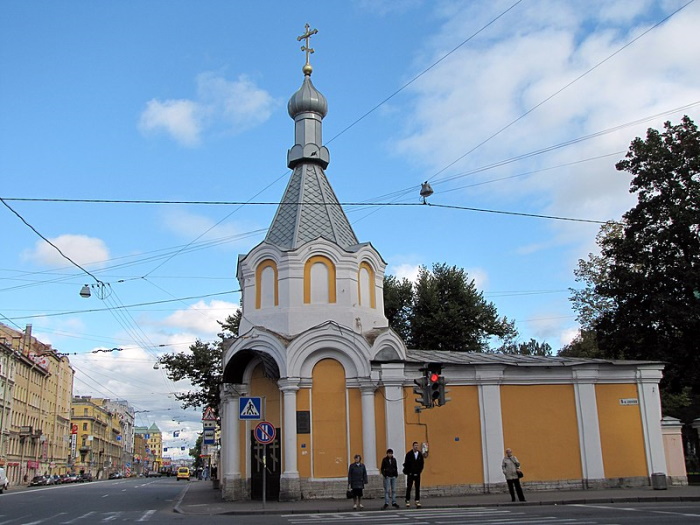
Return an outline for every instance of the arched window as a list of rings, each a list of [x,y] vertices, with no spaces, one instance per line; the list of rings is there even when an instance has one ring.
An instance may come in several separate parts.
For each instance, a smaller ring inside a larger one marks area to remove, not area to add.
[[[278,289],[278,273],[276,264],[273,260],[267,259],[259,264],[256,269],[256,280],[255,284],[256,296],[255,308],[258,309],[276,306],[279,304]]]
[[[368,306],[373,309],[376,308],[376,292],[374,284],[375,278],[375,274],[373,269],[369,263],[363,261],[360,265],[358,272],[358,303],[363,306]]]
[[[304,270],[304,304],[327,304],[336,302],[336,272],[334,264],[327,257],[321,256],[314,256],[307,260]]]

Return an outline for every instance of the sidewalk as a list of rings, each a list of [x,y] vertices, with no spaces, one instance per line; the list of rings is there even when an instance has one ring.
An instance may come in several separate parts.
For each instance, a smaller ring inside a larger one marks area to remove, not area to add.
[[[544,491],[524,492],[528,501],[523,503],[511,503],[507,493],[473,495],[454,497],[422,497],[422,508],[444,508],[527,505],[601,504],[620,502],[700,501],[700,486],[669,487],[665,490],[654,490],[650,487],[621,489],[565,491]],[[174,511],[182,514],[193,515],[202,515],[291,514],[347,512],[352,511],[352,501],[343,499],[325,500],[305,500],[294,502],[267,501],[263,507],[262,501],[246,501],[230,502],[222,501],[219,490],[213,490],[211,481],[200,481],[192,480],[187,486],[184,493],[176,503]],[[380,510],[383,504],[383,499],[368,499],[363,501],[365,511]],[[406,509],[402,500],[398,502],[402,509]]]

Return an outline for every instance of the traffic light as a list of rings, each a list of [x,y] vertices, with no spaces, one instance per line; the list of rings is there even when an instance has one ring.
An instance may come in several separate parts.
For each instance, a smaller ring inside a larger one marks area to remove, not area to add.
[[[415,399],[421,406],[428,408],[432,406],[432,403],[428,387],[428,377],[421,377],[413,381],[416,386],[413,387],[413,392],[419,396],[419,397]]]
[[[431,408],[433,406],[439,405],[440,391],[440,371],[436,371],[435,369],[429,369],[426,375],[427,379],[430,404]]]
[[[445,405],[451,399],[445,396],[450,391],[445,388],[446,386],[446,381],[444,377],[440,376],[438,380],[438,389],[439,395],[438,400],[439,406]]]

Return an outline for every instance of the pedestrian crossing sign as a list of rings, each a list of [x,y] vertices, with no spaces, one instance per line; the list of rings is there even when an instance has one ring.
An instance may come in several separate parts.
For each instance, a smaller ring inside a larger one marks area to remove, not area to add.
[[[261,397],[239,397],[239,419],[244,420],[262,420],[261,409]]]

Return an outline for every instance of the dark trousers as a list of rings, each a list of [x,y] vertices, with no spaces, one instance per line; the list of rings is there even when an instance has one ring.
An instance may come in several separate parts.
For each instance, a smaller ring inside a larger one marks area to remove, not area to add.
[[[516,492],[517,490],[518,501],[525,501],[525,499],[521,486],[519,479],[507,479],[508,486],[512,500],[512,501],[516,501]]]
[[[420,474],[408,474],[406,480],[407,478],[406,502],[410,501],[410,496],[412,487],[415,483],[415,501],[420,501]]]

